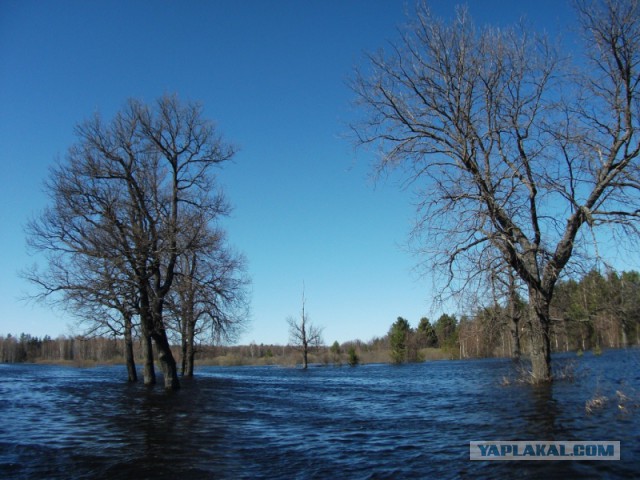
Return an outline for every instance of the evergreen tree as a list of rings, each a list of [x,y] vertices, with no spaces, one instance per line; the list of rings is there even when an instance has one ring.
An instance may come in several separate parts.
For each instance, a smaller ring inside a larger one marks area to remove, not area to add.
[[[396,321],[392,326],[389,332],[389,339],[391,351],[391,358],[393,362],[397,364],[405,362],[408,360],[408,347],[409,337],[412,332],[408,321],[402,317],[398,317]]]

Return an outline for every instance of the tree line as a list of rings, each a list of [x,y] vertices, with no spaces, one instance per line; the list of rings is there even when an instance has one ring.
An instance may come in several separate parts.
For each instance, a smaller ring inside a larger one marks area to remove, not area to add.
[[[323,345],[319,336],[321,329],[312,325],[314,341],[306,346],[292,333],[291,344],[286,346],[255,344],[233,346],[213,345],[208,341],[196,343],[187,354],[181,341],[181,331],[175,330],[171,336],[174,340],[171,349],[176,358],[193,355],[201,361],[220,365],[239,364],[296,364],[302,351],[304,367],[308,364],[310,354],[315,363],[356,365],[362,362],[386,362],[399,363],[423,361],[428,358],[460,358],[515,357],[528,354],[531,347],[528,339],[525,313],[530,306],[519,295],[515,300],[516,306],[496,302],[490,306],[478,307],[475,312],[458,317],[444,313],[433,323],[426,317],[422,317],[414,329],[404,317],[398,317],[384,337],[377,337],[367,342],[356,340],[340,343],[336,341],[330,346]],[[597,350],[640,345],[640,273],[636,271],[619,272],[591,270],[579,279],[567,279],[559,282],[552,306],[551,346],[554,352]],[[33,362],[125,362],[126,340],[112,336],[35,337],[24,333],[18,336],[0,336],[0,363]],[[301,320],[293,323],[298,334],[310,326],[303,301]],[[142,337],[136,336],[133,343],[135,359],[144,360]]]
[[[619,348],[640,344],[640,273],[633,271],[617,272],[610,270],[603,274],[596,270],[592,270],[581,278],[563,280],[558,283],[550,311],[552,316],[550,332],[552,352],[598,350],[605,348]],[[511,299],[515,304],[495,302],[491,305],[477,308],[475,312],[459,317],[443,313],[432,326],[428,318],[423,317],[414,330],[406,319],[399,317],[391,327],[386,338],[388,342],[392,362],[422,361],[421,351],[426,348],[440,348],[456,358],[513,357],[530,354],[531,346],[526,313],[532,307],[520,296]]]
[[[53,338],[49,336],[39,337],[23,333],[19,335],[0,335],[0,363],[47,363],[86,366],[100,364],[124,364],[127,347],[124,338],[111,336],[60,336]],[[257,344],[253,342],[247,345],[214,345],[208,342],[202,343],[197,342],[194,349],[196,361],[204,365],[228,366],[249,365],[282,365],[295,366],[300,363],[300,348],[296,345]],[[365,352],[363,357],[369,361],[380,361],[379,357],[369,356],[380,349],[359,341],[350,341],[340,345],[336,341],[332,347],[317,344],[308,350],[309,363],[339,365],[346,364],[357,365],[361,359],[356,352]],[[133,355],[136,361],[144,360],[143,338],[135,337],[133,344]],[[171,347],[174,356],[179,359],[183,353],[180,343],[174,343]]]
[[[54,338],[47,336],[40,338],[23,333],[18,336],[9,334],[5,337],[0,335],[0,362],[4,363],[61,362],[75,362],[80,364],[87,362],[107,363],[117,361],[124,362],[125,350],[125,343],[123,339],[103,337],[84,337],[80,336],[72,337],[61,336]],[[141,353],[135,356],[140,357]],[[142,349],[137,349],[140,353]]]
[[[594,269],[577,279],[567,279],[559,282],[550,308],[551,321],[549,333],[552,352],[598,350],[605,348],[618,348],[640,344],[640,275],[637,271],[617,272],[610,270],[603,274]],[[515,305],[503,304],[494,304],[480,309],[472,316],[463,317],[459,325],[460,353],[462,357],[514,356],[518,357],[531,351],[530,338],[527,334],[527,311],[530,306],[520,297],[516,297]]]

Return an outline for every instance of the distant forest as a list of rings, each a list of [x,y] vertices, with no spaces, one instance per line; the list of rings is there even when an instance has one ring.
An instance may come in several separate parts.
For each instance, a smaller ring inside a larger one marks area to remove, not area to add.
[[[311,362],[325,364],[388,362],[399,363],[432,359],[458,358],[505,357],[513,356],[515,338],[520,344],[520,351],[526,357],[529,347],[526,331],[526,302],[518,298],[513,306],[496,303],[459,318],[453,315],[443,314],[433,323],[424,316],[414,329],[407,320],[399,316],[385,336],[374,338],[366,342],[359,340],[322,346],[311,352]],[[584,351],[640,345],[640,273],[634,271],[618,273],[612,271],[604,274],[593,269],[579,280],[566,280],[558,284],[552,306],[551,344],[554,351]],[[124,362],[124,339],[109,337],[36,337],[24,334],[0,336],[0,361],[4,363],[39,362],[86,364]],[[300,362],[300,352],[293,346],[253,344],[234,346],[198,344],[196,354],[196,363],[210,365],[295,365]],[[134,349],[137,358],[142,358],[142,348],[139,340]],[[180,346],[172,347],[176,357],[180,357]]]

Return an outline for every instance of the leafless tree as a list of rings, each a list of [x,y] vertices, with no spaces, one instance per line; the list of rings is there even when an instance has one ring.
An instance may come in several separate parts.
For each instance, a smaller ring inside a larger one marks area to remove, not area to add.
[[[638,234],[640,180],[638,158],[640,150],[639,115],[640,12],[637,1],[604,0],[597,2],[578,2],[577,9],[585,37],[586,61],[571,66],[543,36],[534,35],[523,25],[510,29],[476,28],[465,9],[459,9],[456,19],[448,24],[434,17],[425,5],[419,6],[416,19],[389,51],[369,56],[371,71],[358,71],[352,84],[367,117],[354,127],[360,144],[374,145],[381,151],[380,170],[402,166],[420,194],[419,217],[414,233],[431,267],[447,276],[447,287],[457,287],[475,274],[479,256],[498,251],[502,264],[509,266],[526,287],[530,306],[532,375],[536,381],[551,381],[549,306],[561,271],[582,252],[588,253],[589,232],[603,225],[607,233]]]
[[[235,151],[216,134],[214,126],[203,118],[201,106],[194,104],[182,105],[176,96],[164,96],[151,107],[131,99],[110,123],[104,123],[98,115],[76,127],[77,143],[69,149],[66,159],[52,169],[46,188],[51,198],[51,205],[41,216],[30,223],[28,233],[32,246],[48,255],[49,262],[64,264],[71,270],[84,262],[77,259],[88,258],[114,266],[135,289],[142,336],[145,340],[154,339],[166,388],[179,388],[176,364],[169,345],[163,314],[166,299],[174,281],[176,266],[182,248],[191,249],[187,242],[181,243],[189,226],[182,212],[196,210],[209,218],[226,213],[228,207],[215,185],[212,167],[230,158]],[[152,373],[145,370],[145,383],[153,383]]]
[[[27,299],[45,302],[51,306],[62,307],[77,317],[85,335],[90,337],[107,335],[124,336],[125,342],[125,357],[129,381],[138,381],[133,352],[133,336],[134,324],[133,319],[138,313],[139,306],[135,287],[124,275],[124,262],[118,260],[116,256],[108,254],[106,244],[100,257],[78,254],[52,248],[51,239],[42,232],[43,223],[31,222],[27,229],[28,233],[28,243],[37,250],[47,251],[48,268],[42,272],[35,266],[22,272],[22,276],[39,287],[37,291]],[[147,351],[145,357],[145,368],[153,373],[153,352]]]
[[[197,247],[183,253],[177,263],[174,289],[168,299],[167,310],[180,337],[182,356],[181,374],[189,377],[193,376],[196,337],[215,343],[234,341],[242,331],[248,319],[247,289],[249,281],[245,273],[245,262],[244,257],[236,253],[226,244],[224,232],[218,229],[211,229],[205,224],[197,235],[198,241]]]
[[[137,373],[134,356],[134,335],[135,320],[139,314],[139,304],[135,289],[120,275],[113,271],[113,266],[101,260],[95,265],[90,265],[94,262],[88,262],[87,268],[80,272],[85,282],[77,282],[72,286],[68,282],[58,284],[63,292],[62,299],[66,305],[79,319],[79,323],[84,329],[84,337],[119,336],[124,337],[124,354],[128,375],[128,381],[133,382],[137,381]],[[145,342],[143,369],[148,372],[146,378],[155,378],[152,352],[150,342]]]
[[[305,297],[303,288],[302,305],[301,315],[299,320],[293,317],[289,317],[287,321],[289,328],[290,341],[291,345],[301,351],[303,355],[303,369],[307,369],[308,365],[308,354],[310,349],[319,347],[322,343],[322,328],[315,326],[309,320],[305,308]]]

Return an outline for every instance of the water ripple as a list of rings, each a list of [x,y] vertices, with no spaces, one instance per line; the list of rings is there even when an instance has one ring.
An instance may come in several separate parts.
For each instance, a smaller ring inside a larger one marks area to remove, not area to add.
[[[611,477],[640,475],[640,469],[634,460],[640,457],[638,350],[605,352],[601,357],[583,356],[572,381],[558,381],[551,387],[536,387],[515,383],[502,387],[502,378],[513,373],[511,362],[504,360],[435,362],[405,366],[369,365],[356,368],[313,368],[306,371],[278,367],[203,368],[177,392],[123,383],[124,367],[78,368],[23,365],[2,366],[0,374],[0,478],[342,478],[512,478],[515,473],[523,478]],[[469,440],[621,440],[622,462],[469,462]],[[584,404],[598,392],[612,399],[605,407],[590,415],[585,412]],[[562,355],[554,361],[559,366],[577,359]],[[616,401],[616,392],[626,391],[624,408]]]

